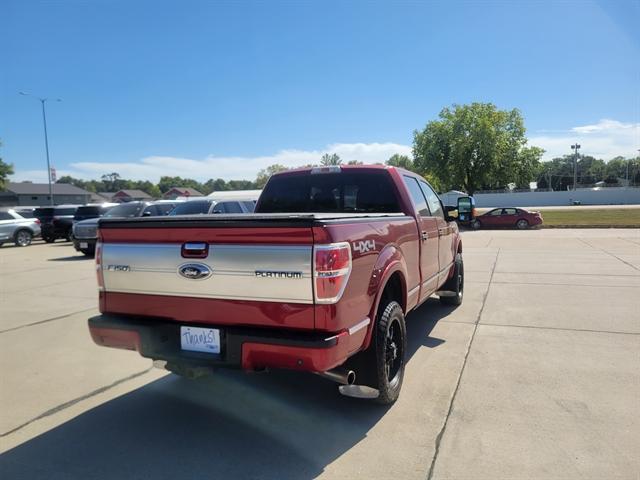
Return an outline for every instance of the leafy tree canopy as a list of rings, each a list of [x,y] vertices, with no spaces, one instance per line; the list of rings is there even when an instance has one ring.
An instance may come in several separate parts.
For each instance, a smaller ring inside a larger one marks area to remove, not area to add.
[[[415,169],[413,160],[409,157],[405,155],[398,154],[394,154],[386,161],[386,165],[393,166],[406,169],[412,171]]]
[[[336,154],[334,153],[332,154],[325,154],[321,157],[320,164],[323,166],[327,166],[340,165],[342,162],[341,158]]]
[[[12,164],[5,163],[0,156],[0,189],[4,189],[8,179],[8,176],[14,174],[14,169]],[[0,147],[2,144],[0,141]]]
[[[262,189],[266,184],[269,178],[274,174],[283,171],[288,170],[288,167],[279,164],[275,164],[267,167],[267,168],[260,170],[257,176],[255,183],[255,187],[258,189]]]
[[[525,135],[524,119],[518,110],[498,110],[496,106],[490,103],[474,103],[466,105],[457,105],[445,108],[440,112],[438,120],[430,121],[422,131],[415,131],[413,149],[415,167],[420,173],[433,175],[442,190],[454,188],[464,190],[471,194],[480,189],[505,187],[508,183],[523,185],[535,179],[543,150],[537,147],[528,147]]]

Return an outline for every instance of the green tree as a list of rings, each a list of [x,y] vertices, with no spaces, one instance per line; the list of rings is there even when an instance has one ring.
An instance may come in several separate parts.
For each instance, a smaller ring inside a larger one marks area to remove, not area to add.
[[[8,179],[8,176],[14,174],[14,169],[12,164],[5,163],[0,156],[0,189],[4,189]],[[0,147],[2,144],[0,141]]]
[[[473,103],[466,105],[455,105],[450,108],[444,108],[439,115],[439,120],[430,121],[422,131],[415,131],[413,148],[414,164],[418,172],[431,176],[436,180],[442,190],[454,188],[463,189],[471,194],[480,189],[487,188],[503,188],[509,183],[523,184],[529,181],[535,180],[543,150],[535,147],[527,147],[523,117],[518,110],[498,110],[496,106],[490,103]]]
[[[116,171],[111,173],[105,174],[101,176],[101,179],[104,183],[108,190],[108,191],[115,192],[123,188],[119,186],[118,180],[120,180],[120,176]]]
[[[178,176],[174,177],[166,176],[162,176],[159,181],[158,186],[163,195],[173,187],[193,188],[203,193],[204,187],[201,183],[193,179],[185,178],[184,179]]]
[[[203,189],[202,193],[207,195],[215,191],[222,191],[229,190],[225,180],[221,178],[217,179],[210,179],[206,181],[203,185]]]
[[[145,192],[154,198],[158,198],[162,197],[162,193],[157,185],[149,181],[131,181],[131,189],[137,189],[141,190]]]
[[[261,189],[265,186],[270,176],[276,173],[283,171],[288,170],[288,167],[279,164],[275,164],[267,167],[267,168],[260,170],[255,181],[256,188]]]
[[[412,159],[405,155],[398,154],[394,154],[386,161],[386,165],[402,168],[412,171],[414,170],[414,163]]]
[[[68,184],[76,186],[80,188],[85,188],[86,182],[83,180],[75,178],[69,175],[67,175],[60,177],[56,182],[56,183],[63,184]]]
[[[332,154],[325,154],[321,157],[320,164],[323,166],[327,166],[340,165],[342,162],[341,158],[336,154],[334,153]]]
[[[231,180],[227,182],[228,190],[248,190],[255,189],[256,187],[254,182],[247,180]]]

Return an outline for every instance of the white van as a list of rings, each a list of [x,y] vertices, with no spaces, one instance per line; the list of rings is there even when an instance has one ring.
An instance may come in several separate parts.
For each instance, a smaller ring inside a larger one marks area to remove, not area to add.
[[[225,213],[232,214],[253,213],[258,198],[262,190],[246,190],[244,191],[233,191],[215,192],[206,197],[199,197],[191,198],[177,206],[170,214],[170,216],[181,215],[213,214]]]

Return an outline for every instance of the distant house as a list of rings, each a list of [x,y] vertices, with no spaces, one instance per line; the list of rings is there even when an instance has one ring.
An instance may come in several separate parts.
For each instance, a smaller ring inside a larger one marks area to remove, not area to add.
[[[150,195],[143,191],[139,190],[130,190],[121,190],[112,195],[111,200],[112,202],[116,202],[123,203],[134,201],[149,201],[153,199]]]
[[[111,202],[111,193],[108,198],[99,193],[92,192],[91,195],[90,202],[93,203],[100,203]]]
[[[5,190],[0,193],[0,206],[33,206],[50,205],[49,187],[48,183],[37,183],[23,182],[21,183],[10,183],[6,184]],[[92,193],[88,191],[70,184],[52,183],[53,202],[55,205],[66,204],[85,204],[90,202]]]
[[[204,195],[197,190],[193,188],[185,187],[173,187],[163,195],[163,199],[174,200],[179,197],[201,197]]]
[[[98,195],[106,199],[106,201],[111,202],[112,200],[113,195],[115,195],[115,192],[98,192]]]

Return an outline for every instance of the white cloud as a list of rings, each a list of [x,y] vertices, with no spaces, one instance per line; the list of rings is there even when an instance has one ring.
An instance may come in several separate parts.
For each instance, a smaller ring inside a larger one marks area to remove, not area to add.
[[[196,159],[162,156],[149,156],[133,162],[85,162],[73,163],[67,168],[57,171],[58,177],[68,175],[84,179],[97,179],[105,173],[117,172],[124,178],[157,182],[161,176],[181,176],[204,181],[210,178],[237,179],[254,179],[259,170],[273,164],[280,164],[291,167],[319,162],[321,156],[326,153],[336,153],[346,162],[350,160],[358,160],[368,163],[384,162],[395,153],[403,154],[411,156],[411,146],[393,143],[336,143],[317,150],[300,150],[294,149],[282,150],[271,155],[249,157],[233,156],[226,157],[210,155],[203,159]],[[570,145],[578,142],[581,146],[581,153],[608,160],[619,155],[630,157],[637,155],[640,147],[640,123],[625,123],[608,119],[604,119],[595,124],[579,126],[563,131],[543,131],[529,138],[529,144],[546,149],[545,160],[571,153]],[[46,170],[41,170],[19,170],[11,177],[12,181],[30,180],[36,182],[47,182]]]
[[[105,173],[117,172],[124,178],[157,182],[161,176],[180,176],[204,181],[210,178],[237,179],[254,179],[259,170],[273,164],[280,164],[290,167],[318,163],[324,153],[337,153],[345,163],[351,160],[359,160],[365,163],[385,162],[390,156],[397,153],[411,156],[411,146],[392,143],[336,143],[319,150],[282,150],[272,155],[249,157],[222,157],[211,155],[203,159],[195,159],[161,156],[152,156],[143,158],[135,162],[86,162],[72,163],[68,169],[58,171],[58,176],[71,175],[77,178],[96,179]],[[31,180],[35,182],[46,181],[46,170],[34,170],[30,171],[18,171],[12,177],[13,181]]]
[[[573,127],[569,130],[533,136],[529,138],[529,145],[538,146],[546,150],[543,160],[549,160],[555,157],[560,157],[567,154],[571,154],[571,145],[577,143],[581,145],[580,153],[607,160],[619,156],[632,157],[637,155],[640,147],[640,123],[625,123],[608,119],[602,119],[596,124]]]

